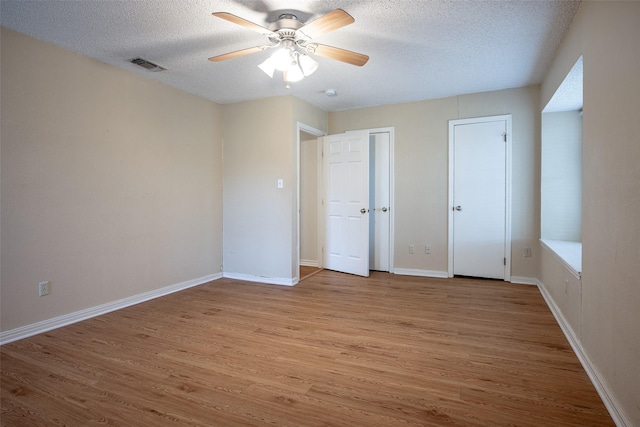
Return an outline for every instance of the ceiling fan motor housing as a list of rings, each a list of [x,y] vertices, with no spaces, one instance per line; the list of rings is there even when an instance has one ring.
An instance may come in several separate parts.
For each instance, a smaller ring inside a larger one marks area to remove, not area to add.
[[[296,31],[305,25],[297,20],[296,16],[292,14],[282,14],[277,21],[270,25],[269,30],[273,31],[276,36],[273,41],[278,42],[287,40],[296,41],[296,40],[300,34]]]
[[[304,24],[299,21],[295,15],[291,14],[281,14],[278,20],[271,24],[269,28],[272,31],[276,32],[282,29],[289,29],[294,31],[302,27]]]

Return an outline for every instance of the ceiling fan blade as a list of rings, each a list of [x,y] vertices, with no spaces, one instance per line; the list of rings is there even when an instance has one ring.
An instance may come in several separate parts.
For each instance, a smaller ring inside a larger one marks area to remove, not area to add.
[[[306,50],[310,53],[321,56],[358,66],[362,66],[366,64],[369,59],[369,56],[351,51],[330,46],[314,43],[313,45],[314,49],[309,48]]]
[[[354,18],[342,9],[336,9],[305,25],[299,30],[307,36],[312,39],[320,35],[328,33],[355,22]]]
[[[269,37],[275,34],[272,31],[266,28],[259,25],[227,12],[213,12],[212,15],[244,27]]]
[[[261,51],[265,49],[265,46],[257,46],[232,52],[208,58],[211,62],[218,62],[230,59]]]

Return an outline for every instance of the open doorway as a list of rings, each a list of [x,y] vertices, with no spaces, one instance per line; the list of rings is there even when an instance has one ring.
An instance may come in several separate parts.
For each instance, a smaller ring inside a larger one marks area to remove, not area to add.
[[[319,235],[319,225],[318,220],[320,207],[318,203],[322,181],[321,158],[321,147],[317,138],[326,134],[317,129],[298,123],[298,233],[298,255],[296,269],[296,276],[300,281],[322,270],[322,256]]]
[[[295,277],[299,281],[322,270],[325,266],[326,221],[324,217],[326,213],[322,203],[325,192],[325,179],[323,167],[323,132],[298,122],[298,185],[297,212],[298,216],[297,239],[297,258],[295,264]],[[371,195],[368,212],[374,219],[367,235],[367,252],[372,262],[367,264],[371,270],[393,272],[394,249],[393,245],[394,237],[394,193],[393,172],[394,158],[394,127],[366,130],[372,151],[367,160],[372,163],[372,173],[369,178],[367,188]]]
[[[322,140],[324,155],[322,159],[323,183],[322,194],[324,201],[321,212],[320,223],[321,227],[322,261],[326,269],[368,277],[370,270],[393,272],[393,128],[381,128],[352,131],[325,136]]]

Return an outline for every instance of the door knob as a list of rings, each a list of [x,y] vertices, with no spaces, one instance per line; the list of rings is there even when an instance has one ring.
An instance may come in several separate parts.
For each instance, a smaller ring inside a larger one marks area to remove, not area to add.
[[[381,212],[387,212],[388,209],[385,207],[384,206],[381,210],[383,211]]]
[[[360,211],[361,214],[365,214],[366,213],[366,209],[365,208],[361,208]]]
[[[461,211],[462,209],[460,205],[456,206],[453,208],[453,209],[457,211]]]

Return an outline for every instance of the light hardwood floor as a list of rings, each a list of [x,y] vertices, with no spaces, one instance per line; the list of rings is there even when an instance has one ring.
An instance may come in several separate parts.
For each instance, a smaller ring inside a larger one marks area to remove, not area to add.
[[[2,426],[97,425],[138,426],[396,426],[605,426],[614,424],[536,287],[487,280],[423,278],[377,273],[366,279],[324,270],[291,288],[223,279],[3,346],[0,350],[1,376],[1,422]]]
[[[317,267],[303,266],[299,266],[300,272],[300,280],[303,280],[322,271],[323,270]]]

